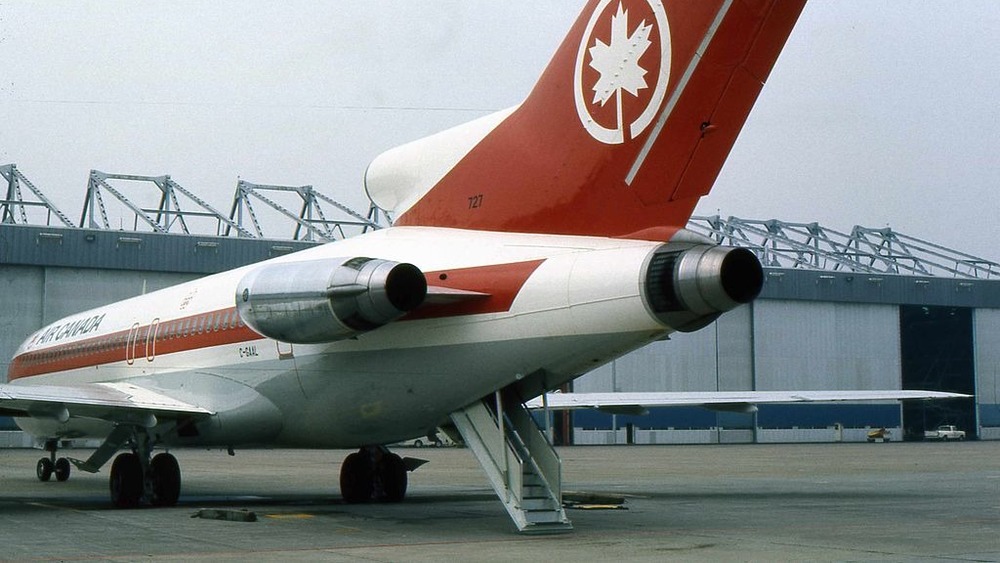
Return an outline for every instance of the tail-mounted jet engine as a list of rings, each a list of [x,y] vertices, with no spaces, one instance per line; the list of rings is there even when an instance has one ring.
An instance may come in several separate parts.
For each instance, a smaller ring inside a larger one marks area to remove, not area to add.
[[[426,296],[427,286],[425,276],[417,267],[410,264],[361,257],[272,264],[253,270],[244,276],[237,286],[236,302],[239,313],[246,324],[262,335],[280,341],[299,344],[328,342],[345,339],[387,324],[422,304]]]
[[[646,294],[648,303],[661,321],[676,330],[683,332],[695,331],[709,324],[725,312],[755,299],[763,287],[763,270],[756,256],[748,249],[705,245],[697,245],[680,251],[667,245],[654,254],[648,266],[646,276]]]

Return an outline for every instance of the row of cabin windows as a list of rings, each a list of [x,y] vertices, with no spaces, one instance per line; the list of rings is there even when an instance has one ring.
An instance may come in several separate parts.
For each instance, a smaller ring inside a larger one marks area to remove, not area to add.
[[[227,311],[216,312],[166,323],[156,330],[156,340],[160,341],[193,335],[234,329],[245,325],[234,308]],[[34,365],[110,351],[123,348],[127,345],[129,333],[119,333],[102,339],[66,345],[53,350],[29,354],[24,357],[25,365]],[[145,344],[149,334],[150,326],[140,327],[135,337],[135,345]]]
[[[157,330],[156,340],[161,341],[198,334],[234,329],[244,325],[235,308],[227,311],[222,311],[166,323]],[[146,328],[146,335],[150,329]]]

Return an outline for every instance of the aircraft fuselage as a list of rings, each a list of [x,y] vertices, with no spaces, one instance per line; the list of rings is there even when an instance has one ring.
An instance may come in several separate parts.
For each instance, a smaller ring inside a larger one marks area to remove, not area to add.
[[[19,349],[11,373],[14,384],[76,384],[128,380],[211,409],[215,415],[186,431],[161,435],[164,443],[227,446],[260,444],[308,447],[352,447],[397,441],[431,431],[456,409],[528,375],[544,371],[550,384],[558,384],[661,336],[669,330],[648,307],[643,291],[645,268],[660,243],[592,237],[508,234],[426,228],[391,228],[204,278],[79,314],[41,329]],[[482,298],[455,304],[426,305],[394,323],[343,340],[313,344],[290,344],[263,337],[245,324],[236,311],[237,285],[249,271],[270,264],[354,256],[407,260],[425,272],[429,283],[487,295]],[[74,437],[107,435],[109,425],[81,419],[64,421],[25,417],[17,422],[32,434]]]

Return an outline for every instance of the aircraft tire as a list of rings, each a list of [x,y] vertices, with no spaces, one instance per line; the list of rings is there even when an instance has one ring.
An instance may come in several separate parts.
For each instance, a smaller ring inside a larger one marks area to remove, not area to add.
[[[69,479],[71,472],[71,464],[67,458],[59,458],[55,461],[54,468],[54,473],[57,481],[64,482]]]
[[[133,508],[139,505],[143,491],[143,476],[141,463],[139,457],[133,453],[123,453],[116,457],[111,469],[109,481],[112,504],[118,508]]]
[[[179,465],[175,457],[168,453],[160,453],[151,460],[150,467],[152,482],[152,492],[151,505],[156,506],[172,506],[176,505],[179,497],[181,485],[181,477]]]
[[[369,455],[365,452],[354,452],[345,458],[341,468],[340,479],[341,494],[346,503],[352,504],[363,503],[371,500],[374,487],[374,469]]]
[[[400,502],[404,499],[407,487],[407,473],[405,465],[400,456],[394,453],[389,453],[383,456],[377,468],[378,476],[381,482],[381,490],[384,502]]]
[[[43,482],[49,481],[54,470],[52,461],[48,458],[40,458],[36,466],[36,475],[39,480]]]

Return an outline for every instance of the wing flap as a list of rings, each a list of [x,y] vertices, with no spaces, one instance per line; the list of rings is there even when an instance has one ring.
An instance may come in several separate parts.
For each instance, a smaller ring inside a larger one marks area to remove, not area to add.
[[[130,424],[142,424],[155,423],[155,419],[172,419],[194,416],[208,416],[215,413],[207,409],[181,401],[159,392],[125,382],[69,385],[0,385],[0,411],[11,416],[24,416],[54,419],[64,422],[72,417],[91,418]]]

